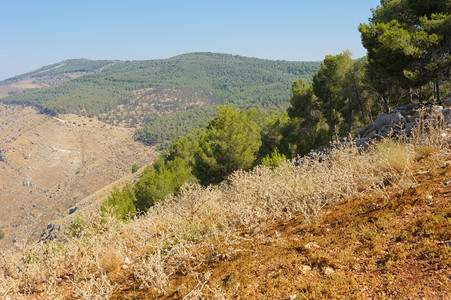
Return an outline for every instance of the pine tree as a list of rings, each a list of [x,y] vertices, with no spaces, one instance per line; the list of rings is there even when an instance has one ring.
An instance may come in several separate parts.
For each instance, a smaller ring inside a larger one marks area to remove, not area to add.
[[[195,163],[193,171],[202,184],[207,185],[213,183],[219,183],[235,170],[244,169],[248,169],[253,166],[258,151],[261,145],[260,127],[255,120],[253,111],[239,111],[229,106],[231,105],[218,107],[218,113],[217,117],[210,121],[206,131],[201,137],[199,143],[199,148],[195,154]]]

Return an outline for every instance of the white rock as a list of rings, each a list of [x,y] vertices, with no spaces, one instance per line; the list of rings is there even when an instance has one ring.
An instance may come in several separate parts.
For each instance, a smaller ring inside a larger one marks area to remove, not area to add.
[[[310,266],[306,265],[302,265],[301,267],[300,265],[300,270],[304,273],[310,271],[311,271],[312,268]]]
[[[329,275],[335,272],[333,268],[329,267],[327,267],[324,269],[324,273],[325,275]]]

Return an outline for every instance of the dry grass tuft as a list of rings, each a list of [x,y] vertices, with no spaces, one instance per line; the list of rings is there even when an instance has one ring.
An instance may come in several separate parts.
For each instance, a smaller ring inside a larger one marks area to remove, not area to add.
[[[430,156],[439,152],[439,150],[432,146],[428,145],[420,145],[416,150],[416,155],[414,159],[416,161],[430,157]]]
[[[124,260],[115,253],[110,250],[106,250],[105,252],[100,254],[99,259],[99,269],[103,272],[107,274],[109,274],[115,272],[120,268],[124,261]]]

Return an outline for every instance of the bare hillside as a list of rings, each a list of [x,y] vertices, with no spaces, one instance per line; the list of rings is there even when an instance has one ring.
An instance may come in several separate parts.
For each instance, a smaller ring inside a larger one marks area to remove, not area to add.
[[[0,105],[0,208],[0,230],[6,233],[6,238],[0,241],[0,246],[36,241],[45,227],[53,219],[67,214],[68,210],[84,198],[131,172],[131,166],[135,163],[142,166],[151,162],[156,155],[156,151],[132,140],[132,129],[111,126],[96,120],[70,115],[63,115],[57,118],[37,113],[33,108],[27,107]]]

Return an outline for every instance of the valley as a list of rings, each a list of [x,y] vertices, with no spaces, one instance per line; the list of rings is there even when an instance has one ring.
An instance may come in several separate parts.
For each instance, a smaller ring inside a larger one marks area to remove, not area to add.
[[[71,114],[67,114],[54,117],[38,113],[34,108],[0,104],[0,208],[0,228],[5,234],[5,238],[0,241],[0,247],[22,244],[37,241],[43,230],[51,220],[67,215],[69,208],[76,206],[81,200],[107,185],[131,173],[131,166],[135,163],[141,166],[151,163],[158,153],[151,148],[133,140],[133,129],[108,125],[93,118],[86,118]]]
[[[309,78],[319,68],[319,62],[291,62],[266,60],[214,53],[192,53],[165,59],[134,61],[76,59],[65,60],[0,82],[0,208],[0,229],[6,236],[0,240],[0,247],[19,246],[37,241],[49,223],[76,211],[80,203],[99,203],[109,195],[113,186],[135,181],[139,172],[130,177],[132,164],[136,164],[142,167],[151,163],[158,153],[153,147],[163,142],[168,143],[176,137],[205,125],[214,115],[218,104],[230,103],[243,109],[257,107],[270,109],[285,108],[288,104],[291,82],[299,77]],[[139,138],[136,134],[136,130],[141,128],[145,130]],[[89,196],[89,201],[82,201]]]

